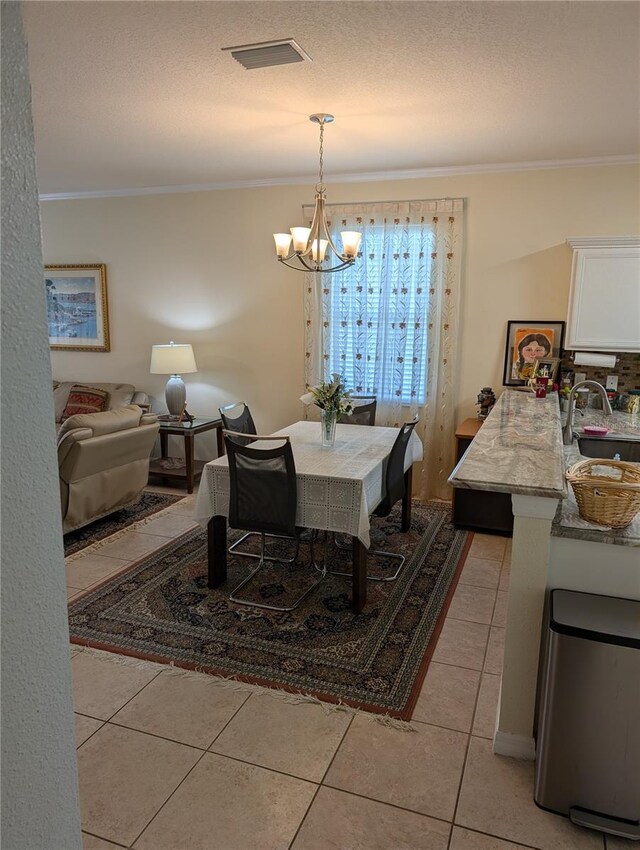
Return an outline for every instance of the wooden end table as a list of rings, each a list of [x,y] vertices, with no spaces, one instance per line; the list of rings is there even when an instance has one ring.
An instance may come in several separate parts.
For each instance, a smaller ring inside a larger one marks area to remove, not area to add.
[[[193,493],[195,480],[201,473],[206,462],[194,460],[194,439],[197,434],[216,429],[216,437],[218,456],[224,454],[224,446],[222,433],[223,425],[220,418],[212,419],[197,417],[190,422],[181,422],[166,420],[159,420],[160,429],[159,433],[162,459],[150,462],[149,474],[171,480],[186,481],[188,493]],[[183,436],[185,444],[185,462],[183,466],[171,468],[162,467],[162,461],[168,457],[168,439],[169,435]]]

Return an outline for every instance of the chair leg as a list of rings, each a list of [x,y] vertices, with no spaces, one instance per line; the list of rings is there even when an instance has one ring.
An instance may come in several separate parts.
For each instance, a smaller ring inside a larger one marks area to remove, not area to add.
[[[287,564],[291,564],[295,563],[297,556],[297,549],[295,555],[291,558],[284,559],[265,554],[264,557],[259,554],[243,551],[238,551],[238,547],[246,540],[252,536],[260,534],[260,532],[246,532],[240,539],[236,541],[228,548],[228,552],[239,556],[254,559],[262,559],[266,561],[283,563]],[[267,535],[271,538],[280,539],[291,539],[281,535]]]
[[[367,580],[387,582],[395,581],[398,577],[405,563],[406,557],[398,553],[388,552],[381,550],[369,550],[367,553],[367,558],[376,557],[383,557],[392,560],[400,561],[396,570],[391,576],[383,576],[367,575]],[[335,533],[333,533],[333,540],[337,548],[344,551],[351,551],[351,547],[340,542]],[[337,575],[351,577],[353,573],[344,571],[330,570],[331,575]]]
[[[317,538],[316,529],[309,539],[310,549],[310,555],[311,561],[315,569],[322,574],[323,579],[328,573],[326,563],[327,559],[328,537],[328,531],[323,531],[324,537],[323,556],[322,565],[320,568],[316,562],[315,555],[315,541]]]
[[[344,543],[340,541],[336,532],[332,532],[332,538],[335,545],[339,550],[351,552],[352,548],[351,543]]]
[[[320,576],[291,606],[277,606],[265,603],[261,603],[239,598],[236,594],[249,584],[254,577],[264,566],[266,560],[265,551],[265,534],[261,532],[261,552],[259,556],[260,561],[257,567],[239,584],[234,588],[230,594],[229,599],[237,604],[251,607],[283,612],[289,612],[295,610],[319,585],[326,577],[326,562]],[[312,563],[317,570],[318,568],[315,562],[313,544],[313,538],[310,541]],[[296,553],[293,559],[297,558],[300,540],[297,540]],[[325,562],[326,560],[326,548],[325,550]]]
[[[373,581],[388,582],[395,581],[398,577],[404,565],[406,557],[397,553],[392,553],[379,550],[369,550],[367,553],[367,558],[376,556],[401,561],[392,576],[378,576],[367,574],[367,581]],[[351,578],[353,574],[350,572],[334,570],[329,570],[331,575],[345,576]]]
[[[392,560],[397,560],[399,563],[397,568],[393,575],[389,576],[374,576],[368,575],[367,578],[373,581],[379,581],[388,582],[395,581],[398,577],[403,567],[406,560],[406,557],[398,553],[388,552],[381,550],[371,550],[367,553],[369,557],[383,557]]]

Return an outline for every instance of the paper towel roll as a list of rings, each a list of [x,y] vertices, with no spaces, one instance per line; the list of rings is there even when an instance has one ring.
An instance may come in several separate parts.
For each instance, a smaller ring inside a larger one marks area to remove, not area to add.
[[[616,364],[616,355],[603,354],[592,352],[576,352],[574,356],[574,364],[577,366],[590,366],[608,368],[613,368]]]

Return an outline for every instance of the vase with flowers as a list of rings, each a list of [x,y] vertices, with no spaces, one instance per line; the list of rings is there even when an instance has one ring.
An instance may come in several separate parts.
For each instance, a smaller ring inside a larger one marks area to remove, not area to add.
[[[340,374],[334,373],[330,382],[322,382],[314,387],[309,387],[307,392],[300,399],[305,405],[314,404],[320,408],[321,414],[321,424],[322,446],[327,447],[334,446],[336,425],[342,415],[351,415],[353,411],[353,404],[350,391],[346,389]]]

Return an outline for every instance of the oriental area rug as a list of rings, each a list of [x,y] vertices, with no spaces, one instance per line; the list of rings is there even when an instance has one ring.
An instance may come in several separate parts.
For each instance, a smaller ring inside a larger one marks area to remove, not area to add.
[[[371,533],[372,548],[405,554],[407,560],[396,582],[367,581],[367,604],[359,616],[350,608],[350,578],[330,574],[294,612],[281,613],[238,605],[228,600],[229,593],[256,565],[256,560],[228,555],[228,582],[214,590],[207,589],[207,540],[204,530],[191,530],[74,601],[69,606],[71,642],[130,656],[161,662],[340,703],[406,720],[410,718],[473,535],[452,527],[449,505],[441,502],[414,502],[411,532],[400,534],[400,504],[386,520],[373,519]],[[249,599],[286,604],[316,580],[317,573],[309,561],[309,543],[301,542],[298,565],[289,567],[274,562],[259,573],[244,591]],[[341,551],[328,534],[327,569],[351,572],[350,551]],[[392,574],[398,563],[369,556],[369,575]],[[271,539],[270,553],[279,554],[273,547],[290,545]],[[316,559],[321,559],[323,546],[316,541]],[[239,533],[229,532],[230,543]]]
[[[64,536],[64,551],[65,557],[72,555],[86,548],[104,540],[148,518],[181,500],[185,496],[148,492],[143,492],[135,504],[112,513]]]

